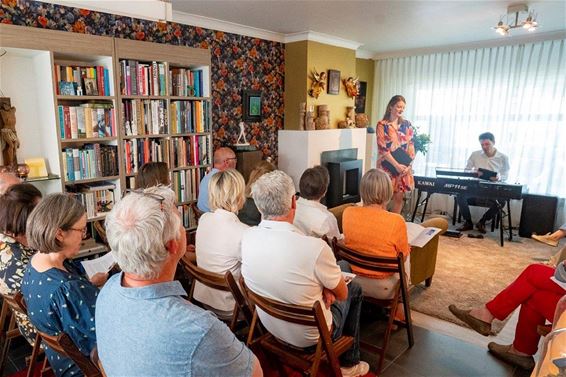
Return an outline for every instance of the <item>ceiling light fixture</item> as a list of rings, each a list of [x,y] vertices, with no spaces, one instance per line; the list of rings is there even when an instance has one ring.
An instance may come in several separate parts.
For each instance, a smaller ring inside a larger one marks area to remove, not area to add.
[[[510,29],[523,28],[530,32],[535,31],[539,25],[536,20],[537,16],[532,9],[530,12],[528,6],[524,4],[520,4],[516,5],[510,6],[507,9],[507,14],[502,16],[500,20],[496,26],[492,28],[499,34],[503,36],[508,36]],[[525,13],[528,15],[524,21],[519,21],[520,13]],[[502,21],[505,17],[507,22]],[[512,22],[509,22],[510,18]]]

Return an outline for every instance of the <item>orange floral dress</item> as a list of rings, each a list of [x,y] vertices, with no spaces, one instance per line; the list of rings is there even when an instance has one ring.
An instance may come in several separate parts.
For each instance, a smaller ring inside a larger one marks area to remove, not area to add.
[[[414,180],[412,170],[403,175],[399,175],[395,176],[392,172],[382,165],[385,154],[392,152],[398,148],[402,148],[411,158],[415,159],[415,151],[413,139],[414,131],[412,125],[408,120],[404,120],[399,126],[397,130],[392,124],[387,121],[383,120],[377,123],[376,134],[379,157],[377,161],[377,168],[380,168],[387,172],[391,179],[393,186],[394,192],[403,192],[412,191],[414,187]]]

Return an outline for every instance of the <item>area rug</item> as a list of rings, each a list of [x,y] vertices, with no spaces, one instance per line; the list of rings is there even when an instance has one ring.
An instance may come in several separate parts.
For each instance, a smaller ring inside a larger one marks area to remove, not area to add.
[[[513,242],[505,241],[504,247],[499,246],[499,239],[495,233],[487,234],[484,239],[469,238],[465,235],[461,238],[441,237],[438,253],[436,268],[431,287],[425,288],[423,284],[412,288],[410,294],[411,306],[413,310],[457,324],[461,326],[467,326],[452,315],[448,309],[449,304],[454,304],[465,309],[485,304],[510,283],[531,263],[540,263],[558,251],[558,248],[549,247],[530,239],[516,237]],[[493,333],[498,334],[507,321],[496,321],[492,325]]]

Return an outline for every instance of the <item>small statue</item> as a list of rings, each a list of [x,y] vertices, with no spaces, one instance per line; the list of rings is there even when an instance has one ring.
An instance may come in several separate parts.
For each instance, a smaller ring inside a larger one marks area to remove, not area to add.
[[[305,130],[306,112],[306,104],[307,103],[303,102],[299,104],[299,130]]]
[[[355,128],[355,114],[354,107],[348,106],[347,109],[346,116],[346,120],[338,122],[338,128],[344,129],[351,128]]]
[[[355,97],[359,95],[359,77],[354,78],[352,77],[348,77],[348,79],[343,79],[343,83],[346,89],[346,91],[349,97]]]
[[[17,159],[16,152],[20,145],[16,131],[16,119],[15,115],[16,111],[15,107],[11,106],[9,102],[3,101],[0,106],[0,117],[1,121],[0,128],[0,149],[2,150],[3,160],[3,164],[6,166],[17,166]]]
[[[249,145],[249,144],[246,139],[245,130],[245,123],[241,121],[239,124],[240,130],[240,132],[237,141],[235,145],[243,146],[245,145]],[[243,139],[243,142],[240,141]]]
[[[328,108],[328,105],[319,105],[318,108],[318,116],[315,123],[315,126],[317,130],[328,129],[329,127],[330,112]]]
[[[319,75],[315,68],[312,72],[311,70],[311,75],[310,79],[312,80],[311,87],[311,88],[308,93],[311,97],[318,99],[320,93],[325,91],[326,80],[327,76],[326,77],[326,72],[322,71]]]
[[[355,123],[357,128],[366,128],[369,123],[369,120],[367,115],[363,113],[360,113],[355,115]]]
[[[311,104],[306,112],[305,119],[305,124],[306,130],[315,130],[314,110],[314,106],[312,105]]]

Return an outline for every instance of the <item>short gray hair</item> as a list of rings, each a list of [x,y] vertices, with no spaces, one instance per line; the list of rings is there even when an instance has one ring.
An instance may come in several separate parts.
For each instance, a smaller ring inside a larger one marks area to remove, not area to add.
[[[165,246],[167,242],[178,238],[179,228],[181,224],[180,216],[176,211],[174,194],[172,190],[162,186],[155,186],[144,190],[134,191],[128,194],[118,202],[107,216],[105,221],[107,238],[115,259],[123,271],[137,275],[145,279],[154,279],[159,275],[168,254]]]
[[[292,199],[295,194],[295,189],[292,178],[279,169],[263,175],[252,185],[252,196],[258,209],[262,215],[263,218],[268,220],[275,217],[285,216],[290,212],[292,204]]]
[[[57,231],[60,229],[64,231],[68,230],[84,216],[86,212],[84,206],[72,196],[65,194],[57,193],[46,196],[35,208],[31,213],[27,220],[26,229],[26,235],[28,243],[31,248],[43,253],[50,253],[59,252],[63,249],[63,245],[57,238]]]

